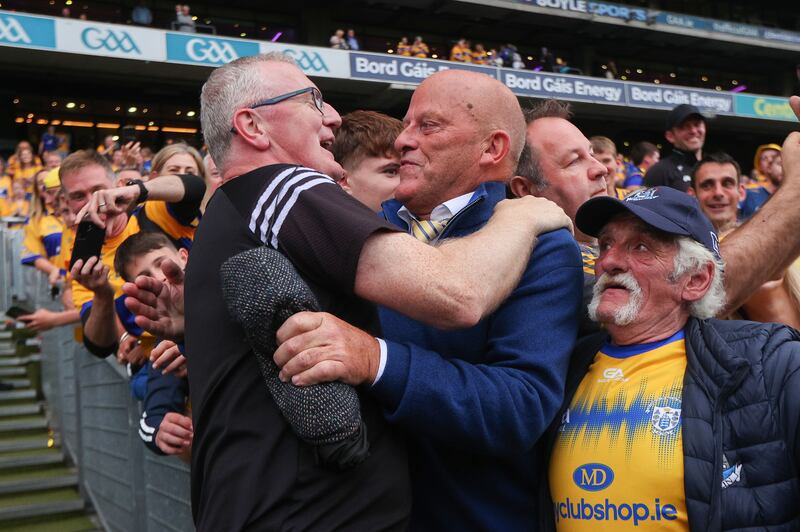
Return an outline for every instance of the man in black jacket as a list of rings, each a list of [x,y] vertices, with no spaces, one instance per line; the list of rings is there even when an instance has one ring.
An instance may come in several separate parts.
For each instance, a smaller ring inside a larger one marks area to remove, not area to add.
[[[668,115],[666,121],[665,137],[673,146],[672,152],[649,169],[644,179],[644,185],[649,187],[656,186],[668,186],[684,192],[691,186],[691,172],[696,164],[701,158],[706,135],[706,119],[697,107],[689,104],[681,104],[672,109]]]
[[[723,269],[716,232],[693,198],[665,186],[640,190],[621,201],[607,196],[590,200],[577,211],[576,222],[582,232],[599,238],[600,253],[596,263],[597,282],[589,312],[608,331],[583,339],[573,355],[561,415],[549,431],[549,490],[544,488],[539,511],[543,529],[585,530],[628,525],[662,529],[725,530],[753,527],[792,531],[800,527],[800,483],[798,479],[800,396],[800,334],[782,325],[710,320],[724,303]]]

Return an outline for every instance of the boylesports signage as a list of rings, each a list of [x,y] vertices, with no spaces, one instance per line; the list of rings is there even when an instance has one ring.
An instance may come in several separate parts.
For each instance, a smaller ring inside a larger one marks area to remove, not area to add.
[[[708,113],[795,122],[795,118],[785,98],[704,90],[684,87],[617,81],[599,78],[519,70],[435,60],[298,45],[165,31],[134,26],[110,24],[51,17],[22,15],[0,10],[0,47],[6,46],[139,60],[188,64],[215,67],[245,56],[268,52],[281,52],[293,57],[300,68],[309,76],[416,85],[434,73],[445,70],[458,69],[483,73],[501,81],[516,94],[524,97],[547,98],[666,110],[683,103],[689,103]],[[569,6],[597,11],[603,4],[574,0]]]
[[[800,33],[791,31],[707,18],[685,14],[675,13],[654,9],[640,8],[616,3],[585,0],[504,0],[512,4],[519,4],[532,6],[554,12],[582,14],[593,20],[597,17],[606,17],[617,21],[645,23],[650,30],[665,30],[669,28],[677,28],[696,31],[698,36],[702,34],[716,38],[727,36],[748,38],[752,41],[761,41],[765,44],[778,42],[796,45],[800,44]],[[465,0],[475,4],[474,0]]]

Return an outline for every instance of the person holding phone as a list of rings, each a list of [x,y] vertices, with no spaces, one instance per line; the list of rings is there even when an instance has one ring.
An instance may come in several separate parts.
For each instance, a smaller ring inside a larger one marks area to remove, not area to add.
[[[59,171],[66,200],[72,212],[77,212],[77,221],[93,223],[104,231],[104,241],[93,256],[74,257],[69,266],[72,278],[73,300],[80,313],[83,329],[83,341],[88,350],[96,356],[105,357],[115,352],[123,330],[115,311],[115,300],[121,297],[122,280],[113,269],[113,261],[117,247],[129,236],[140,231],[160,231],[177,243],[191,242],[194,232],[194,224],[205,190],[203,180],[193,175],[167,176],[145,183],[139,180],[131,180],[124,186],[114,188],[114,173],[106,158],[92,151],[85,150],[73,153],[65,159]],[[169,208],[157,208],[160,202],[169,203]]]

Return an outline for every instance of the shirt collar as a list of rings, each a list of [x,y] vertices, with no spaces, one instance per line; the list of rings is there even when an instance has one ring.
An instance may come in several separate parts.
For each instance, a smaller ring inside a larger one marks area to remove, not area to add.
[[[435,207],[432,211],[430,216],[430,220],[435,221],[445,221],[451,219],[468,205],[474,193],[474,191],[449,200]],[[412,218],[419,219],[409,211],[405,206],[401,206],[397,213],[398,217],[401,218],[409,227]]]

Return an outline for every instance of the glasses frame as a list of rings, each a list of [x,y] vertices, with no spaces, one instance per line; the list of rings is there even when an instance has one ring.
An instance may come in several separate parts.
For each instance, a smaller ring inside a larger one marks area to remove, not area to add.
[[[312,100],[316,109],[324,116],[324,101],[320,90],[316,87],[305,87],[307,88],[300,89],[283,94],[274,97],[259,101],[252,105],[242,108],[249,109],[255,109],[260,107],[274,105],[294,97],[307,93],[312,93]],[[231,133],[237,134],[235,127],[231,127]]]

